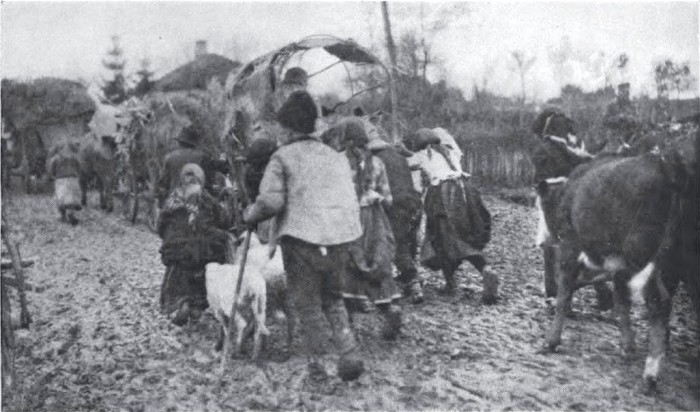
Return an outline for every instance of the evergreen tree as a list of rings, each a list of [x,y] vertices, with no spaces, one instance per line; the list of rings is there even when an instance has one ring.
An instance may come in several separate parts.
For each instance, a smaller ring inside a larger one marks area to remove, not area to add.
[[[107,57],[102,62],[104,67],[113,73],[113,79],[104,82],[102,89],[105,99],[109,103],[118,104],[127,99],[127,91],[126,80],[124,74],[124,69],[126,62],[123,56],[123,50],[120,45],[120,37],[116,35],[112,37],[112,48],[107,51]]]
[[[136,72],[139,80],[133,92],[134,96],[142,96],[146,94],[152,90],[154,83],[151,79],[155,72],[149,70],[151,62],[149,58],[146,57],[140,61],[141,66],[140,70]]]

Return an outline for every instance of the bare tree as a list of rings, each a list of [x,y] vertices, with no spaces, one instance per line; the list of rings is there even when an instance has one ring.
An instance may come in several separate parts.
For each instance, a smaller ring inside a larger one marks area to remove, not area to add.
[[[389,14],[388,5],[386,1],[381,2],[384,25],[387,49],[394,74],[397,66],[397,58],[396,47],[393,39]]]
[[[625,81],[630,59],[626,53],[621,53],[615,60],[615,67],[619,72],[621,81]]]
[[[680,94],[685,91],[690,90],[696,82],[696,80],[691,71],[689,62],[677,63],[668,58],[667,60],[657,63],[654,68],[654,78],[657,89],[657,96],[660,98],[668,98],[671,90],[675,90],[677,94],[676,99],[680,100]]]
[[[398,128],[396,116],[397,116],[397,102],[396,93],[393,80],[398,78],[397,73],[397,66],[396,47],[393,39],[390,20],[389,16],[388,5],[386,1],[382,1],[382,11],[388,52],[389,54],[392,67],[389,73],[391,77],[390,80],[390,95],[392,111],[392,139],[395,143],[399,141]]]
[[[527,73],[532,67],[536,61],[536,57],[532,56],[528,57],[523,51],[516,50],[511,53],[511,55],[515,61],[515,69],[519,75],[521,87],[521,94],[520,101],[524,104],[526,100],[526,80],[525,80]]]

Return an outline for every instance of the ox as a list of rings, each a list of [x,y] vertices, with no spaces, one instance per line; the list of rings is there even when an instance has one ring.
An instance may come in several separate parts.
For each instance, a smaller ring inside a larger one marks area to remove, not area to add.
[[[565,178],[578,166],[591,161],[594,157],[586,151],[584,143],[577,137],[573,121],[562,113],[553,109],[549,109],[542,112],[533,122],[532,131],[540,137],[539,144],[535,147],[530,156],[535,169],[535,181],[539,182],[545,179],[557,179]],[[539,214],[538,232],[536,238],[536,246],[541,247],[544,254],[544,273],[545,295],[548,300],[557,296],[557,288],[555,269],[557,248],[549,244],[546,234],[544,220],[541,209],[540,200],[538,196],[537,203]],[[596,291],[598,300],[598,306],[602,311],[612,308],[612,293],[605,283],[595,283],[594,287]]]
[[[93,181],[97,183],[97,187],[99,191],[100,207],[108,212],[113,211],[113,194],[116,184],[116,174],[117,164],[116,153],[117,149],[115,140],[111,135],[106,135],[99,138],[92,131],[83,137],[81,141],[80,154],[81,171],[80,180],[80,185],[82,189],[82,197],[81,202],[83,206],[87,206],[87,196],[88,184]]]
[[[649,154],[633,157],[603,157],[576,168],[567,179],[540,182],[537,189],[548,230],[554,243],[559,246],[559,279],[555,318],[546,338],[546,349],[552,351],[559,345],[566,311],[574,290],[582,284],[613,279],[615,310],[620,319],[621,347],[625,354],[633,353],[635,344],[630,318],[630,285],[643,291],[649,315],[649,350],[643,376],[648,388],[655,389],[661,363],[666,350],[671,302],[680,281],[684,281],[698,313],[698,273],[697,134],[692,143],[690,138],[680,147],[665,154]],[[584,268],[594,272],[592,277]]]

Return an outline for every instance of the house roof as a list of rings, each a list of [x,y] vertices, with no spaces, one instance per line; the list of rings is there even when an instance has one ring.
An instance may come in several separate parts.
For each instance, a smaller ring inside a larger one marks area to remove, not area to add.
[[[216,79],[223,84],[231,71],[241,66],[241,63],[216,54],[206,54],[196,59],[179,67],[165,75],[155,83],[155,90],[160,91],[177,91],[197,89],[206,89],[208,84],[212,79]]]

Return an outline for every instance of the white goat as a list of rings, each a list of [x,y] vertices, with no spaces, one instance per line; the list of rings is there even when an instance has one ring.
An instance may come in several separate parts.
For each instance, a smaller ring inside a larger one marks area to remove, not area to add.
[[[273,258],[270,258],[269,247],[260,243],[256,234],[252,232],[245,267],[244,276],[239,294],[234,321],[236,328],[235,352],[240,354],[243,340],[254,329],[253,360],[259,356],[263,336],[270,334],[266,326],[267,296],[270,291],[271,297],[287,316],[288,328],[288,345],[291,344],[293,324],[286,296],[286,277],[283,266],[281,252],[278,247]],[[221,333],[216,348],[220,350],[225,339],[231,339],[228,323],[234,298],[235,289],[240,271],[240,262],[243,250],[236,250],[235,264],[226,264],[210,263],[206,265],[206,281],[207,297],[210,308],[221,325]]]

